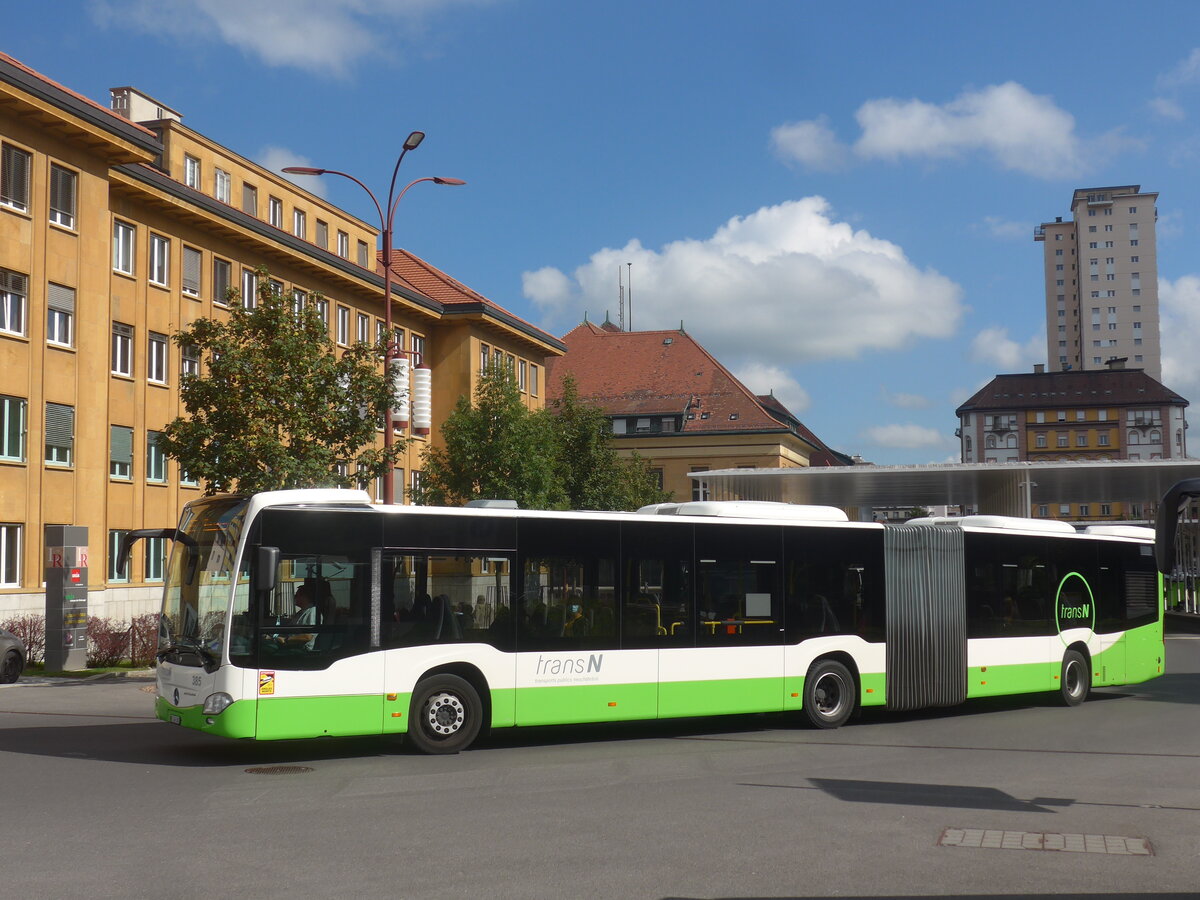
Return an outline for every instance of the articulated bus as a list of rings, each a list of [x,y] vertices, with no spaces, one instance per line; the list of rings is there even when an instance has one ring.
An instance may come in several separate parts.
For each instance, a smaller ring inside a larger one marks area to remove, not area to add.
[[[1055,691],[1068,706],[1083,702],[1092,687],[1145,681],[1163,672],[1162,590],[1151,529],[1092,526],[1083,534],[1064,523],[986,516],[923,520],[900,526],[850,522],[839,509],[760,502],[696,502],[658,505],[633,513],[527,511],[499,505],[455,509],[372,505],[366,493],[341,490],[306,490],[205,498],[188,504],[177,529],[133,533],[174,539],[161,616],[156,715],[164,721],[232,738],[279,739],[401,733],[422,752],[445,753],[463,750],[489,728],[792,711],[818,728],[840,727],[859,707],[882,706],[898,710],[954,705],[969,698]]]

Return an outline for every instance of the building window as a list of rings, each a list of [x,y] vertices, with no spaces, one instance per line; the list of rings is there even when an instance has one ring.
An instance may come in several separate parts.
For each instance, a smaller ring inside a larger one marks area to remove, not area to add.
[[[358,342],[367,343],[370,341],[370,319],[369,315],[362,313],[358,313],[356,319],[356,338]]]
[[[30,153],[5,143],[0,146],[0,204],[21,211],[28,211],[30,176],[32,157]]]
[[[1064,433],[1056,433],[1056,443],[1059,448],[1065,448],[1069,446],[1069,436]]]
[[[133,328],[126,324],[114,322],[112,334],[112,352],[111,373],[117,375],[131,377],[133,370]]]
[[[537,397],[539,389],[539,372],[537,364],[530,363],[530,372],[529,391],[532,396]]]
[[[329,229],[327,223],[317,218],[316,223],[316,245],[323,249],[328,249],[329,241]]]
[[[132,477],[133,439],[133,428],[113,425],[110,428],[110,478],[129,481]]]
[[[201,286],[202,252],[194,247],[183,246],[182,293],[194,297],[199,295]]]
[[[706,501],[710,499],[710,491],[707,482],[701,479],[690,479],[692,486],[692,500],[697,502],[702,501]],[[708,471],[708,467],[692,467],[689,471],[694,473]]]
[[[186,377],[198,377],[200,370],[200,353],[198,347],[190,344],[184,346],[181,351],[181,376]]]
[[[0,395],[0,459],[12,462],[25,462],[25,446],[27,401],[21,398]]]
[[[226,204],[231,204],[231,175],[220,168],[216,168],[214,174],[214,193],[217,200]]]
[[[247,268],[243,268],[242,272],[241,287],[241,297],[242,305],[247,309],[254,309],[257,305],[258,277],[256,272]]]
[[[166,540],[162,538],[148,538],[145,543],[144,572],[146,582],[161,582],[163,578],[164,564],[166,557]]]
[[[169,279],[169,264],[170,242],[168,238],[151,233],[150,245],[149,282],[166,287]]]
[[[225,260],[214,257],[213,262],[213,302],[222,305],[227,305],[229,301],[229,294],[231,287],[231,263]]]
[[[168,361],[168,339],[166,335],[150,331],[149,336],[147,370],[147,380],[153,383],[163,384],[167,383]]]
[[[1047,435],[1044,433],[1038,433],[1036,436],[1036,448],[1043,449],[1047,447]]]
[[[23,336],[25,332],[25,315],[27,296],[28,276],[9,270],[0,268],[0,331]]]
[[[410,349],[414,352],[416,360],[420,362],[425,362],[426,346],[425,337],[412,333],[410,337]]]
[[[108,534],[108,551],[107,582],[129,582],[129,560],[127,557],[124,565],[118,568],[117,563],[122,539],[128,532],[124,530],[110,530]]]
[[[524,360],[520,360],[518,367],[518,388],[523,393],[527,391],[528,383],[528,363]]]
[[[1106,447],[1110,445],[1110,436],[1108,432],[1100,432],[1098,435],[1098,445]]]
[[[162,483],[167,480],[166,469],[166,456],[158,445],[159,431],[147,431],[146,480],[150,482]]]
[[[1037,515],[1040,517],[1048,517],[1048,505],[1044,504],[1038,505],[1038,510]]]
[[[22,526],[18,524],[0,524],[0,586],[11,587],[21,585]]]
[[[411,478],[410,485],[410,496],[420,492],[422,480],[422,472],[419,470],[412,470],[410,474]]]
[[[350,311],[347,307],[338,305],[336,315],[336,342],[340,345],[347,346],[349,342],[350,322]]]
[[[368,244],[364,241],[359,240],[357,244],[358,260],[358,264],[364,268],[368,266],[369,261]]]
[[[184,161],[184,179],[186,186],[198,190],[200,189],[201,172],[199,159],[185,154]]]
[[[242,211],[248,214],[257,217],[257,188],[248,184],[243,184],[243,194]]]
[[[329,319],[329,301],[323,297],[319,297],[315,300],[315,304],[318,315],[327,333],[328,331],[330,322]]]
[[[73,406],[51,403],[46,403],[45,449],[45,463],[48,465],[68,467],[72,465],[73,453],[75,411]]]
[[[282,229],[283,213],[283,203],[281,199],[270,195],[268,202],[268,218],[269,224],[278,228]]]
[[[47,342],[63,346],[72,346],[72,324],[75,308],[75,291],[71,288],[51,283],[48,285],[47,322]]]
[[[349,234],[340,230],[337,233],[337,256],[347,259],[349,258]]]
[[[1079,504],[1079,517],[1085,518],[1090,516],[1090,504]]]
[[[488,372],[490,363],[490,349],[488,345],[480,343],[480,375],[484,375]]]
[[[185,471],[181,470],[179,480],[179,485],[185,487],[199,487],[199,480]]]
[[[1087,434],[1082,432],[1076,434],[1076,447],[1086,447],[1088,443]]]
[[[293,218],[293,231],[294,235],[302,239],[306,239],[307,235],[307,227],[306,212],[299,209],[294,209]]]
[[[301,289],[293,289],[292,294],[292,308],[294,318],[298,321],[302,320],[307,303],[307,293]]]
[[[77,173],[51,163],[50,170],[50,222],[73,229],[75,224]]]
[[[134,271],[134,256],[136,232],[135,226],[115,219],[113,229],[113,269],[124,274],[132,275]]]

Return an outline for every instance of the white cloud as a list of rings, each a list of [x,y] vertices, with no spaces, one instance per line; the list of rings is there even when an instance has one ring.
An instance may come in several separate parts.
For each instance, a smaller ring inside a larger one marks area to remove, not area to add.
[[[1169,71],[1160,75],[1156,82],[1159,88],[1170,89],[1177,88],[1200,81],[1200,48],[1192,50],[1188,57],[1178,63]]]
[[[1008,220],[994,216],[985,216],[982,223],[973,227],[985,229],[991,236],[1006,240],[1028,240],[1033,231],[1033,225],[1029,223]]]
[[[822,116],[817,119],[784,124],[773,129],[771,133],[771,145],[784,159],[797,162],[810,169],[822,171],[831,171],[844,167],[849,155],[849,148],[840,142],[829,126],[827,116]]]
[[[1162,366],[1162,380],[1165,385],[1189,399],[1200,398],[1200,357],[1195,350],[1195,336],[1200,333],[1200,276],[1186,275],[1174,280],[1159,278],[1159,287]]]
[[[994,326],[983,330],[971,341],[970,356],[972,362],[995,365],[1001,374],[1031,371],[1034,363],[1045,361],[1046,344],[1044,336],[1035,334],[1022,344],[1009,338],[1007,328]]]
[[[279,174],[311,193],[321,197],[326,197],[326,180],[321,177],[282,174],[282,168],[296,166],[313,166],[312,160],[283,147],[270,145],[261,149],[258,154],[258,161],[264,168]]]
[[[871,427],[863,431],[863,438],[878,446],[886,448],[911,449],[949,447],[958,443],[954,437],[936,429],[914,424],[890,424]]]
[[[887,403],[898,408],[911,409],[921,409],[930,407],[932,405],[930,399],[922,395],[901,392],[893,393],[884,389],[884,398]]]
[[[861,160],[958,159],[974,153],[983,153],[1002,168],[1042,178],[1061,178],[1079,175],[1117,153],[1142,144],[1115,131],[1088,140],[1077,135],[1075,118],[1047,96],[1034,94],[1020,84],[1012,81],[975,90],[964,90],[958,97],[941,105],[918,99],[878,98],[864,102],[855,113],[861,132],[851,149]],[[779,126],[772,133],[773,144],[783,156],[810,168],[827,169],[845,158],[845,149],[823,117]]]
[[[735,376],[755,394],[766,395],[772,393],[791,413],[798,414],[810,406],[810,395],[799,382],[781,367],[754,362],[749,362],[734,372]]]
[[[536,271],[522,273],[523,294],[544,311],[560,309],[570,299],[572,287],[570,280],[558,269],[551,267],[544,267]]]
[[[198,0],[187,3],[164,3],[159,0],[91,0],[92,19],[103,26],[135,29],[188,41],[219,40],[256,57],[268,66],[288,66],[341,77],[365,58],[382,56],[396,40],[421,35],[427,15],[449,6],[478,3],[485,0],[279,0]]]
[[[1149,105],[1152,111],[1161,118],[1177,121],[1183,121],[1186,117],[1185,112],[1180,104],[1176,101],[1171,99],[1160,97],[1156,97],[1149,100]]]
[[[548,329],[581,321],[584,310],[609,308],[617,298],[617,270],[631,262],[634,287],[630,317],[636,329],[678,328],[680,322],[731,369],[749,360],[783,368],[811,360],[856,357],[866,352],[898,348],[922,338],[944,338],[953,334],[962,314],[960,287],[936,271],[914,267],[897,245],[831,219],[828,203],[822,197],[807,197],[731,219],[706,240],[679,240],[654,251],[633,240],[621,249],[603,248],[573,272],[572,294],[565,298],[552,268],[524,274],[525,294],[544,312]]]

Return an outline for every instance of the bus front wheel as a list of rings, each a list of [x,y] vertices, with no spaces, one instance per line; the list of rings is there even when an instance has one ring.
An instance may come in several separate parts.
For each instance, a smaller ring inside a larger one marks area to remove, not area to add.
[[[463,678],[450,674],[438,674],[423,680],[418,684],[411,698],[408,736],[420,752],[431,754],[451,754],[466,749],[478,735],[482,722],[483,705],[475,688]]]
[[[803,708],[810,723],[817,728],[827,729],[840,727],[849,719],[855,708],[855,680],[848,668],[840,662],[832,659],[826,659],[813,664],[806,677],[804,685]]]
[[[1090,687],[1090,673],[1088,663],[1082,654],[1075,650],[1067,650],[1063,658],[1060,681],[1060,691],[1063,702],[1068,706],[1078,706],[1086,700]]]

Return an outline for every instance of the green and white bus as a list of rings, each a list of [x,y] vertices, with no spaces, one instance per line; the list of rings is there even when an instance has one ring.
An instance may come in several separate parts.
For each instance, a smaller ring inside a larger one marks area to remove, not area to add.
[[[1080,704],[1093,686],[1141,682],[1163,673],[1162,594],[1151,529],[1094,526],[1081,533],[1062,523],[989,516],[923,520],[901,526],[849,522],[839,509],[758,502],[697,502],[660,505],[632,513],[526,511],[495,503],[457,509],[372,505],[367,493],[339,490],[307,490],[206,498],[188,504],[177,529],[133,534],[174,538],[161,619],[156,715],[165,721],[232,738],[276,739],[402,733],[422,752],[457,752],[490,728],[765,712],[795,712],[822,729],[843,725],[859,706],[903,710],[957,704],[971,697],[1057,691],[1068,705]]]

